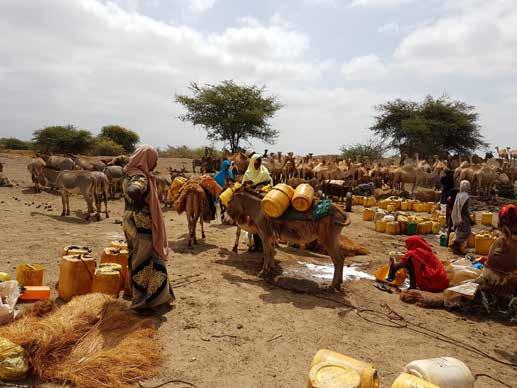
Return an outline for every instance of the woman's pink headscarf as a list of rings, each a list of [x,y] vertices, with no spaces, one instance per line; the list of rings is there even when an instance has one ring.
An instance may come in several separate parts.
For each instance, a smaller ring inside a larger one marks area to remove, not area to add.
[[[152,228],[153,246],[158,255],[165,260],[168,254],[168,245],[165,226],[157,189],[155,177],[150,173],[156,166],[158,158],[158,152],[150,145],[140,145],[131,156],[123,171],[130,177],[138,175],[142,175],[147,178],[149,187],[149,207],[151,212],[152,222]]]

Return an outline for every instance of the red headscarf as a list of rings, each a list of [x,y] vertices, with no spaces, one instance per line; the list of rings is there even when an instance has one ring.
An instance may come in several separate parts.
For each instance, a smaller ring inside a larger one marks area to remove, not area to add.
[[[504,226],[508,227],[512,233],[517,233],[517,206],[508,204],[502,207],[499,213],[499,226],[500,230]]]
[[[124,171],[128,176],[142,175],[146,177],[149,185],[149,207],[151,212],[152,222],[152,230],[153,246],[156,252],[161,258],[166,259],[168,253],[167,236],[157,189],[155,177],[150,172],[154,169],[157,163],[158,157],[157,151],[151,145],[141,145],[130,157],[127,165],[125,166]]]
[[[437,256],[433,252],[432,247],[421,236],[411,236],[406,239],[407,254],[400,260],[405,264],[411,257],[417,285],[422,291],[440,292],[448,287],[448,279],[446,271],[443,265]]]

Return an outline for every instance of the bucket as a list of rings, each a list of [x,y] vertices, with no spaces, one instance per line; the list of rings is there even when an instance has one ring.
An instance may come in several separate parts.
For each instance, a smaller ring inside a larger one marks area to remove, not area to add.
[[[377,280],[382,282],[386,282],[386,278],[387,278],[389,274],[390,264],[383,266],[378,269],[374,272],[374,275]],[[395,278],[390,284],[397,287],[403,284],[405,279],[407,275],[407,271],[404,267],[396,272],[396,274]]]
[[[483,212],[482,214],[481,221],[482,225],[488,226],[492,226],[493,214],[490,212]]]
[[[71,300],[74,296],[87,294],[91,291],[96,264],[95,259],[88,255],[73,255],[69,256],[63,256],[60,265],[60,270],[58,292],[59,297],[65,301]]]
[[[386,225],[386,233],[392,235],[400,234],[400,226],[398,222],[397,221],[393,221],[391,222],[387,222]]]
[[[367,208],[365,208],[363,212],[363,221],[373,221],[375,216],[375,211],[371,209]]]
[[[126,296],[130,296],[132,292],[129,280],[128,271],[128,250],[121,250],[111,247],[109,247],[104,249],[101,255],[100,262],[101,264],[108,263],[115,263],[120,265],[121,267],[120,273],[124,287],[124,293]]]
[[[111,241],[111,246],[118,249],[122,249],[127,250],[128,248],[126,240],[113,240],[115,241]]]
[[[92,250],[89,247],[76,245],[68,245],[70,246],[65,246],[63,249],[62,255],[60,256],[77,255],[90,255]]]
[[[441,388],[437,386],[418,377],[411,375],[407,373],[403,373],[398,376],[396,380],[392,383],[391,388]]]
[[[343,363],[333,362],[322,362],[311,367],[309,374],[308,388],[328,388],[332,387],[353,388],[361,388],[361,376],[357,371]]]
[[[377,220],[375,224],[375,231],[381,233],[385,233],[386,231],[386,221],[382,220]]]
[[[418,227],[417,223],[409,221],[407,225],[407,235],[416,235],[418,231]]]
[[[301,184],[297,186],[297,187],[292,198],[292,205],[295,210],[302,212],[304,212],[311,209],[314,198],[314,191],[313,187],[308,184]]]
[[[378,388],[380,385],[376,369],[370,364],[344,355],[327,349],[322,349],[316,353],[311,364],[311,369],[320,364],[324,364],[331,363],[347,371],[347,368],[351,368],[360,375],[360,383],[357,387],[364,388]],[[335,385],[320,385],[317,387],[334,387]],[[341,387],[342,386],[347,387],[348,385],[336,385]],[[309,379],[309,384],[311,384],[311,380]],[[308,377],[310,378],[310,372]],[[350,386],[354,387],[354,385],[350,385]]]
[[[281,216],[288,208],[290,206],[291,200],[294,194],[294,190],[291,186],[284,184],[278,184],[266,195],[262,201],[262,209],[266,215],[272,218],[277,218]]]
[[[121,289],[122,284],[122,280],[121,271],[122,268],[120,264],[112,263],[106,263],[100,264],[99,268],[95,272],[93,280],[92,289],[92,293],[101,293],[117,297]]]
[[[486,234],[485,235],[479,234],[475,236],[475,250],[476,254],[480,255],[484,255],[483,256],[488,254],[492,245],[495,240],[495,238],[490,235]]]
[[[17,266],[16,273],[16,279],[20,285],[27,286],[42,286],[43,284],[44,266],[41,264],[28,264],[24,263]]]
[[[460,360],[450,357],[441,357],[430,359],[414,361],[406,365],[405,370],[407,373],[413,375],[438,386],[441,388],[474,388],[474,378],[469,368]]]

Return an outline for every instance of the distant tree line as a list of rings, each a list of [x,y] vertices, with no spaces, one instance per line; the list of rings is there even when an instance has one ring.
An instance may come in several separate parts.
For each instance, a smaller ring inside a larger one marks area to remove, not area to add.
[[[0,148],[4,149],[25,150],[32,149],[38,152],[49,153],[103,155],[108,156],[125,154],[134,151],[136,145],[140,140],[139,135],[135,132],[129,129],[116,125],[103,126],[99,135],[94,136],[89,130],[79,129],[70,124],[65,126],[53,126],[44,128],[34,131],[32,141],[26,141],[14,138],[0,138]]]
[[[222,157],[222,151],[217,149],[213,147],[191,147],[184,145],[178,146],[174,146],[168,145],[167,148],[162,148],[158,149],[159,155],[162,157],[178,158],[197,159],[202,157],[207,154],[213,157]]]

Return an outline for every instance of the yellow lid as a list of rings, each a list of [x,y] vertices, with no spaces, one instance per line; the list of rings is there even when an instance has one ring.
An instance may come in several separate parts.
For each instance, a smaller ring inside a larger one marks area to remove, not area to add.
[[[332,362],[322,362],[311,368],[309,375],[310,384],[314,388],[360,388],[361,379],[360,374],[355,370],[344,364]]]
[[[0,282],[8,281],[11,280],[10,275],[4,272],[0,272]]]

